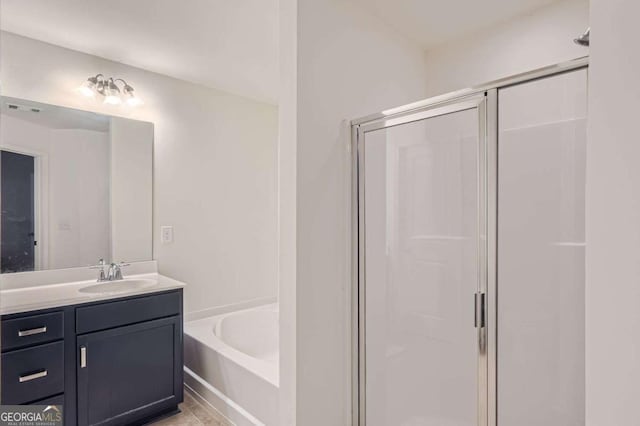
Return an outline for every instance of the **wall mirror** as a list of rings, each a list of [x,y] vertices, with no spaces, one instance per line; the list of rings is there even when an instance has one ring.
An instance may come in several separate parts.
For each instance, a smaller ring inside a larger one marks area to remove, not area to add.
[[[144,122],[7,97],[0,97],[0,202],[1,212],[0,235],[0,269],[2,273],[22,272],[79,267],[96,264],[98,260],[134,262],[152,260],[152,203],[153,123]]]

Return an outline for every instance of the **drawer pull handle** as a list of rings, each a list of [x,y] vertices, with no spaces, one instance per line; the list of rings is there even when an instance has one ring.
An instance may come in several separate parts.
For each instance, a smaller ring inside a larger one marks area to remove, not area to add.
[[[48,327],[44,326],[42,327],[26,330],[21,330],[18,332],[18,336],[21,337],[31,336],[33,335],[45,333],[47,332],[47,328]]]
[[[46,377],[48,373],[47,370],[44,370],[39,372],[19,377],[19,382],[22,383],[30,381],[41,378]]]

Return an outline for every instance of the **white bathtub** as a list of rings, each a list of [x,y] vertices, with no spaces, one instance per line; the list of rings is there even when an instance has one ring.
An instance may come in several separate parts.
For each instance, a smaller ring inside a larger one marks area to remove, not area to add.
[[[204,398],[237,425],[278,425],[278,343],[278,307],[276,303],[255,308],[237,311],[186,322],[184,328],[185,383]]]

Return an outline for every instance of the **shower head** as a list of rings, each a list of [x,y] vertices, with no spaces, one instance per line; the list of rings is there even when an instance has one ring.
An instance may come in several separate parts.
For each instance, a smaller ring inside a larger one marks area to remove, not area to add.
[[[575,43],[582,46],[588,47],[590,44],[590,28],[588,28],[581,36],[575,39],[574,40]]]

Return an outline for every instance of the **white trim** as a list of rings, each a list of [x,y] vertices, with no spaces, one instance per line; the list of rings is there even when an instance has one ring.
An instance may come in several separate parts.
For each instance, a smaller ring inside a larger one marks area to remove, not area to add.
[[[45,152],[10,144],[0,144],[0,150],[30,156],[34,158],[34,218],[35,222],[34,227],[34,240],[38,242],[34,250],[34,269],[35,271],[48,269],[49,263],[49,158],[49,154]]]
[[[184,384],[190,391],[196,394],[218,412],[230,420],[237,426],[265,426],[265,424],[248,412],[234,401],[228,397],[222,392],[207,382],[201,377],[185,366],[184,369]]]
[[[220,423],[220,426],[233,426],[234,424],[232,421],[210,403],[202,396],[189,386],[186,384],[184,384],[184,392],[192,398],[199,404]]]

